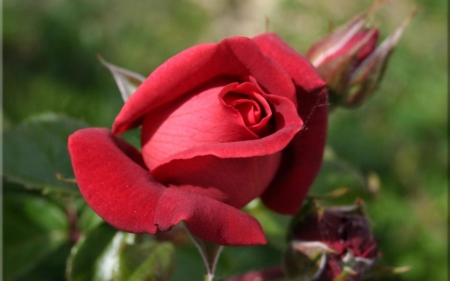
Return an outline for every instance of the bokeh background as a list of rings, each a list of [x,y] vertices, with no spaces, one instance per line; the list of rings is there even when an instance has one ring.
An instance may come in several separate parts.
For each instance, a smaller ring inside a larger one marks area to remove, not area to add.
[[[372,4],[370,0],[220,0],[184,0],[123,1],[113,0],[4,0],[3,5],[3,75],[4,91],[3,100],[4,162],[3,211],[4,219],[3,232],[3,269],[5,280],[64,280],[66,260],[73,242],[70,238],[71,214],[64,204],[68,199],[50,192],[53,180],[46,174],[50,170],[64,172],[66,177],[72,177],[68,162],[66,153],[56,139],[49,142],[48,137],[58,135],[48,127],[26,130],[36,120],[51,120],[56,113],[67,117],[63,132],[69,132],[83,126],[110,127],[123,102],[112,76],[94,57],[97,52],[110,62],[146,76],[167,59],[190,46],[205,42],[216,42],[225,37],[237,35],[252,36],[265,32],[267,16],[269,30],[277,33],[297,50],[304,53],[313,42],[326,34],[330,25],[338,26]],[[384,263],[395,266],[412,266],[411,270],[396,279],[401,280],[447,280],[448,199],[447,54],[447,0],[392,0],[381,8],[375,21],[384,38],[396,28],[416,5],[418,12],[393,54],[383,82],[377,94],[358,109],[336,109],[330,116],[326,166],[312,190],[320,192],[344,186],[362,190],[375,235],[379,238]],[[218,276],[223,277],[276,264],[280,258],[279,238],[285,234],[279,225],[264,226],[273,238],[266,247],[226,249],[219,263]],[[201,280],[203,268],[200,258],[191,246],[178,248],[174,280]],[[263,223],[271,224],[270,217],[262,210],[257,215]],[[84,208],[82,202],[75,200],[74,209]]]

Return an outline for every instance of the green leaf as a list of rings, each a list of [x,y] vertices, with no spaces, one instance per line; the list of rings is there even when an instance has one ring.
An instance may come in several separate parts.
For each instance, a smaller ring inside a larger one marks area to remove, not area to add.
[[[92,280],[97,281],[107,281],[116,280],[116,279],[120,272],[119,267],[120,260],[119,256],[124,248],[127,244],[132,244],[135,242],[136,236],[135,234],[118,231],[114,236],[110,242],[96,261],[94,265],[94,275]]]
[[[280,263],[282,252],[270,245],[260,245],[256,246],[225,247],[218,262],[216,274],[218,280],[225,280],[231,276],[242,275],[247,272],[269,268],[280,265]],[[173,280],[193,280],[191,281],[202,280],[199,278],[183,278],[180,274],[181,278]],[[182,265],[177,263],[177,267]],[[282,281],[277,279],[276,279],[278,281]]]
[[[87,233],[93,229],[94,229],[100,224],[103,222],[103,219],[98,216],[91,208],[92,207],[88,206],[85,202],[81,208],[77,223],[78,230],[83,233]]]
[[[159,280],[164,281],[169,279],[174,269],[175,251],[171,243],[160,243],[152,241],[141,244],[135,244],[136,238],[136,234],[121,232],[104,223],[92,230],[79,241],[73,248],[67,264],[67,279],[70,281],[122,281]]]
[[[175,252],[174,246],[168,242],[160,243],[153,241],[144,244],[132,245],[125,245],[120,255],[119,274],[116,281],[146,281],[144,280],[164,281],[169,280],[174,270]]]
[[[204,280],[205,269],[204,268],[204,264],[200,256],[197,248],[193,244],[188,246],[182,246],[176,247],[176,266],[174,271],[172,280],[195,281]],[[236,256],[234,255],[232,260],[236,262]],[[228,248],[233,248],[231,247],[225,247],[225,253]],[[223,266],[218,268],[218,270],[225,268]],[[222,257],[219,262],[223,261],[223,254]]]
[[[63,280],[66,280],[65,276],[66,260],[70,253],[70,250],[73,244],[73,241],[67,241],[60,246],[54,251],[52,252],[39,262],[33,269],[29,271],[17,278],[12,279],[15,281],[26,281],[30,280],[35,281]]]
[[[157,241],[152,241],[141,245],[124,245],[122,250],[120,254],[120,259],[119,268],[116,280],[127,280],[149,255],[152,252],[157,248]]]
[[[104,253],[116,234],[117,230],[105,223],[98,226],[87,234],[89,235],[82,236],[78,243],[73,247],[67,263],[66,275],[69,281],[92,281],[95,273],[95,265],[100,256]]]
[[[3,204],[4,242],[4,261],[4,276],[8,279],[22,274],[34,268],[37,264],[69,239],[69,226],[67,218],[64,212],[54,203],[46,198],[28,194],[5,192]]]
[[[83,122],[66,117],[53,114],[44,114],[32,118],[4,133],[3,143],[4,147],[4,174],[7,180],[11,182],[17,183],[29,189],[41,190],[43,192],[54,192],[70,194],[79,194],[76,184],[59,181],[54,174],[58,172],[65,178],[74,178],[67,146],[67,140],[69,135],[75,131],[88,126]]]

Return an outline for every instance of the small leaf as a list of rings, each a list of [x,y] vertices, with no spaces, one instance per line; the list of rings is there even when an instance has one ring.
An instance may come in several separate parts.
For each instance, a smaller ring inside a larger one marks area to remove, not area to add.
[[[127,279],[117,279],[117,281],[125,280],[132,281],[143,281],[147,280],[162,281],[168,281],[170,278],[174,270],[175,250],[172,244],[168,242],[158,243],[153,241],[139,245],[127,245],[122,252],[120,258],[120,268],[124,270],[126,266],[129,269],[133,269],[131,276]]]
[[[123,246],[120,252],[120,258],[117,277],[114,279],[117,281],[128,280],[133,273],[143,262],[158,246],[156,241],[151,241],[144,244],[138,245],[123,245]]]
[[[114,236],[109,244],[98,258],[95,263],[94,268],[94,275],[92,280],[97,281],[107,281],[116,280],[118,275],[120,271],[119,267],[120,261],[119,255],[120,255],[123,249],[127,244],[131,244],[135,242],[136,235],[135,234],[118,231]]]
[[[27,194],[13,194],[5,191],[3,204],[4,242],[4,261],[4,276],[8,280],[16,276],[24,273],[32,269],[42,260],[61,246],[61,245],[69,240],[69,225],[65,213],[56,204],[45,198]]]
[[[111,242],[117,231],[113,228],[105,223],[100,225],[79,240],[72,249],[72,250],[67,263],[66,273],[68,281],[92,281],[95,271],[95,263]]]
[[[58,171],[64,178],[74,178],[67,146],[67,140],[69,135],[75,131],[88,126],[83,122],[66,117],[53,114],[45,114],[33,117],[19,125],[4,133],[3,143],[4,147],[4,174],[7,180],[11,182],[16,183],[29,189],[41,190],[43,192],[55,192],[75,195],[79,194],[76,184],[59,181],[54,174]]]
[[[98,60],[107,68],[109,69],[112,74],[121,93],[124,102],[126,102],[130,96],[134,93],[137,88],[146,78],[141,75],[125,69],[114,65],[110,63],[105,60],[99,55],[97,55]]]
[[[81,208],[77,223],[78,230],[83,233],[87,233],[93,229],[94,229],[100,224],[103,222],[103,219],[98,216],[87,204],[84,204]]]

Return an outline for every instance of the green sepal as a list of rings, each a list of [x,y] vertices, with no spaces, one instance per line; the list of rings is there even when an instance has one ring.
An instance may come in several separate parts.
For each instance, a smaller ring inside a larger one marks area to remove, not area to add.
[[[105,60],[98,54],[97,55],[98,60],[110,71],[114,78],[125,103],[134,92],[137,88],[145,79],[142,75],[135,73],[131,71],[114,65],[110,63]]]

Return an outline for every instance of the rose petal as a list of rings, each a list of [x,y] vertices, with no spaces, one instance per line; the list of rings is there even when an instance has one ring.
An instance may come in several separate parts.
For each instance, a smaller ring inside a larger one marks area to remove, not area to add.
[[[152,175],[161,182],[167,185],[193,185],[197,187],[201,187],[200,192],[206,195],[204,189],[213,189],[207,192],[212,192],[219,189],[222,193],[220,198],[216,194],[212,194],[212,197],[237,208],[241,208],[255,198],[259,197],[264,191],[273,179],[279,167],[281,156],[281,152],[270,155],[258,157],[242,158],[229,158],[223,159],[213,156],[200,156],[189,159],[178,159],[157,167],[152,171]]]
[[[283,157],[279,171],[276,178],[262,196],[262,200],[268,207],[277,212],[284,214],[293,214],[297,213],[311,185],[320,169],[326,138],[328,110],[328,99],[326,89],[324,89],[317,95],[312,93],[306,94],[299,98],[301,102],[301,106],[299,106],[299,113],[305,123],[304,127],[293,139],[289,145],[283,152]]]
[[[315,69],[308,60],[293,49],[275,34],[273,33],[266,33],[253,38],[252,40],[258,44],[263,53],[267,55],[279,63],[292,78],[295,84],[301,88],[305,92],[313,92],[323,88],[327,85],[325,83],[320,77]],[[300,100],[298,106],[302,106]]]
[[[154,223],[154,214],[157,203],[166,188],[155,180],[144,167],[142,159],[139,152],[122,140],[112,134],[106,129],[92,128],[80,130],[71,135],[69,139],[69,150],[76,179],[82,194],[86,201],[99,216],[115,227],[128,232],[155,234],[158,230]]]
[[[221,245],[238,246],[249,245],[266,244],[266,240],[262,229],[257,220],[245,213],[237,209],[215,200],[204,196],[177,188],[173,187],[165,189],[167,190],[160,199],[155,216],[159,229],[163,231],[168,230],[182,220],[186,221],[187,226],[191,232],[200,238],[206,241],[212,241]]]
[[[115,227],[122,230],[137,233],[155,233],[168,230],[184,219],[192,233],[205,240],[215,242],[222,245],[253,245],[266,243],[264,234],[258,222],[247,214],[232,207],[205,196],[176,188],[167,188],[155,180],[143,166],[142,158],[138,151],[106,129],[100,128],[91,128],[78,131],[71,135],[69,139],[69,150],[78,184],[85,200],[103,219]]]
[[[259,137],[244,125],[241,115],[235,109],[223,104],[219,98],[219,91],[229,82],[220,80],[209,84],[205,86],[206,90],[199,89],[200,92],[164,106],[150,112],[145,117],[142,128],[142,152],[148,168],[152,169],[161,163],[161,161],[180,152],[193,148],[203,146],[209,144],[216,144],[256,139]]]
[[[325,83],[320,77],[314,67],[302,56],[285,43],[275,34],[268,33],[253,38],[264,53],[271,57],[281,65],[292,78],[297,87],[298,112],[304,123],[304,129],[298,133],[284,152],[280,170],[275,180],[262,196],[263,202],[274,211],[285,214],[294,214],[298,211],[303,200],[321,165],[327,130],[328,102]]]
[[[188,92],[200,86],[213,78],[221,76],[240,77],[252,75],[268,93],[281,96],[287,97],[296,104],[295,95],[295,89],[289,76],[279,65],[260,51],[258,47],[251,39],[243,37],[234,37],[223,40],[218,44],[203,44],[192,47],[171,58],[153,72],[141,85],[125,104],[115,121],[113,125],[113,133],[120,133],[141,123],[142,116],[160,106],[179,98]]]
[[[248,82],[241,83],[243,84],[235,83],[230,84],[223,88],[219,95],[219,96],[225,104],[234,108],[240,113],[246,126],[252,131],[260,137],[263,137],[269,134],[272,130],[269,123],[272,117],[272,110],[268,101],[260,88],[256,84]]]
[[[269,99],[274,108],[273,112],[275,124],[275,132],[267,136],[260,139],[252,139],[243,141],[239,141],[219,143],[207,143],[172,154],[158,163],[158,165],[163,165],[173,160],[186,159],[190,159],[199,156],[204,156],[211,155],[220,158],[242,158],[271,155],[283,150],[301,129],[303,125],[303,122],[298,115],[294,106],[291,101],[286,98],[272,95],[265,95],[266,98]]]
[[[162,183],[179,185],[190,184],[198,186],[205,189],[220,190],[225,197],[219,197],[215,194],[211,197],[236,207],[240,208],[261,194],[273,178],[279,167],[280,153],[289,143],[303,125],[291,101],[285,98],[272,95],[264,95],[273,104],[276,132],[264,138],[239,141],[223,142],[217,140],[224,139],[220,135],[228,132],[229,128],[220,124],[231,121],[226,115],[208,115],[209,118],[201,117],[199,122],[183,113],[182,123],[172,123],[166,115],[159,115],[164,121],[163,127],[168,126],[169,135],[177,136],[171,139],[167,138],[160,139],[159,134],[149,134],[152,139],[144,141],[143,150],[145,160],[152,169],[151,173]],[[143,130],[145,135],[147,126],[154,126],[159,123],[158,115],[148,114],[144,123]],[[198,107],[183,103],[189,114],[195,115],[202,111]],[[194,132],[186,134],[186,129],[180,130],[185,127],[186,118],[190,119],[188,123],[190,128],[195,128]],[[197,145],[180,152],[180,148],[193,143]],[[197,138],[204,141],[213,138],[213,142],[195,143]],[[166,159],[148,157],[159,153],[158,157],[162,155],[167,155]],[[211,125],[205,124],[203,119],[209,120],[211,118]],[[152,138],[158,139],[157,144],[153,142]]]

